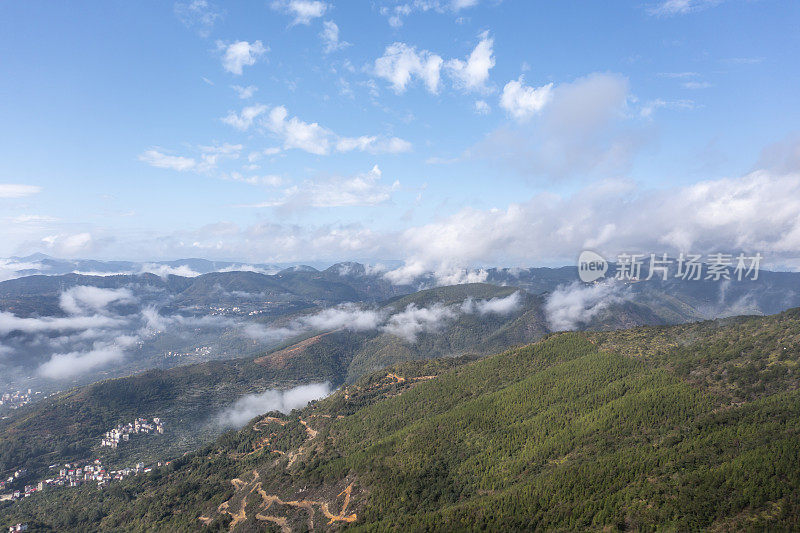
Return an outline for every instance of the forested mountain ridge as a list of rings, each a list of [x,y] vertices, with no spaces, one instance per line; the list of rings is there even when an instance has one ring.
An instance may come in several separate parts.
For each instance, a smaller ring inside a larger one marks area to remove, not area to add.
[[[134,459],[152,463],[163,461],[212,441],[223,429],[214,419],[215,414],[233,404],[243,395],[261,393],[268,389],[283,389],[311,382],[329,382],[334,389],[344,383],[354,383],[362,376],[397,363],[442,357],[483,356],[537,340],[549,332],[542,297],[528,294],[511,287],[500,287],[487,284],[468,284],[431,289],[392,299],[370,312],[381,316],[410,309],[415,310],[436,309],[442,311],[441,322],[427,323],[429,330],[417,332],[413,341],[396,335],[403,332],[382,330],[352,331],[345,328],[312,330],[267,353],[223,361],[214,361],[148,371],[72,389],[14,411],[8,419],[0,419],[0,477],[25,467],[34,475],[46,475],[48,464],[68,462],[100,454],[112,466],[128,466]],[[155,444],[138,441],[114,451],[97,447],[104,432],[135,417],[168,419],[168,432]],[[612,307],[592,324],[598,327],[609,327],[606,317],[612,315],[618,320],[642,324],[652,323],[646,311],[631,305]],[[474,305],[490,301],[510,302],[515,305],[502,313],[464,312],[465,301]]]
[[[91,487],[42,493],[2,509],[8,523],[25,520],[43,529],[79,530],[199,529],[244,531],[354,528],[358,530],[547,529],[554,530],[689,530],[796,529],[800,524],[800,354],[796,349],[800,326],[800,311],[794,310],[774,316],[730,319],[675,327],[647,327],[615,332],[553,334],[536,343],[482,359],[454,358],[405,363],[364,377],[326,399],[284,417],[274,412],[254,419],[244,430],[228,433],[212,445],[151,474],[130,479],[102,491]]]

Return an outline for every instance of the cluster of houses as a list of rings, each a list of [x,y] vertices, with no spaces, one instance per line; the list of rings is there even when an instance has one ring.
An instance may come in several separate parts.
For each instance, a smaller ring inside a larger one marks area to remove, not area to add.
[[[105,433],[101,441],[101,446],[106,446],[116,450],[120,442],[129,441],[131,434],[152,433],[163,434],[164,430],[163,421],[159,418],[153,418],[151,422],[143,418],[137,418],[135,421],[127,424],[120,424],[115,428]]]
[[[113,481],[121,480],[128,476],[151,472],[153,467],[147,467],[142,463],[138,463],[135,467],[116,470],[107,470],[100,459],[96,459],[87,463],[66,463],[58,471],[57,475],[40,481],[35,485],[25,485],[24,490],[16,490],[10,493],[0,496],[1,500],[15,500],[29,496],[48,487],[75,487],[90,483],[95,483],[101,488]],[[59,465],[51,465],[49,469],[55,469]],[[156,466],[161,467],[160,461]],[[23,477],[27,472],[18,476]]]
[[[26,392],[18,390],[10,393],[4,393],[0,398],[0,406],[15,409],[27,404],[34,400],[35,396],[43,394],[39,391],[33,392],[30,388]]]
[[[212,350],[210,346],[201,346],[196,348],[192,351],[185,352],[169,351],[165,352],[164,355],[165,358],[174,357],[197,356],[206,356],[210,355]]]

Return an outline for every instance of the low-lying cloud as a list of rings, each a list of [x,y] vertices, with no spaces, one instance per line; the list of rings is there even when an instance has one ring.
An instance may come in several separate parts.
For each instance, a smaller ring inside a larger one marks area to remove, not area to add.
[[[124,359],[124,342],[122,346],[112,344],[96,343],[95,348],[86,352],[80,352],[56,353],[38,368],[37,373],[44,377],[52,379],[66,379],[74,377],[95,369]]]
[[[60,306],[66,312],[72,315],[80,315],[89,312],[98,312],[102,311],[109,305],[116,302],[121,303],[127,303],[134,302],[135,298],[130,290],[125,288],[115,289],[108,289],[89,286],[77,286],[64,291],[60,296]]]
[[[436,331],[448,320],[455,318],[457,313],[453,308],[438,304],[425,308],[420,308],[411,303],[404,310],[391,316],[382,329],[386,332],[399,337],[411,343],[415,343],[419,334]]]
[[[521,308],[522,304],[520,292],[518,291],[506,297],[497,297],[487,300],[475,301],[470,298],[464,301],[461,308],[464,313],[477,313],[481,315],[494,314],[504,316],[512,313]]]
[[[552,330],[559,331],[573,330],[586,323],[610,306],[626,299],[625,286],[611,279],[603,282],[588,286],[577,282],[557,288],[548,298],[545,305],[545,310],[549,326]]]
[[[299,386],[286,390],[271,389],[259,394],[252,394],[241,397],[234,404],[217,415],[217,423],[222,426],[238,428],[242,427],[255,417],[273,411],[278,411],[285,414],[305,406],[310,402],[328,396],[331,392],[330,383],[315,383]]]

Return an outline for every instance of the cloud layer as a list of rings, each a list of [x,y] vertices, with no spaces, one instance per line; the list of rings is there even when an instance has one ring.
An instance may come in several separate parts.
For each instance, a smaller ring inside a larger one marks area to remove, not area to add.
[[[269,412],[276,411],[287,414],[293,410],[305,407],[309,402],[323,398],[329,395],[331,391],[330,384],[326,382],[303,385],[286,390],[271,389],[259,394],[251,394],[238,399],[232,406],[218,414],[216,418],[218,423],[224,427],[240,428],[255,417]]]

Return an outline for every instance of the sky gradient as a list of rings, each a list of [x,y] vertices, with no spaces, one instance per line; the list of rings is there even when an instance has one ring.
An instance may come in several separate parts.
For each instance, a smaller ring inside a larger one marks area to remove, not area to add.
[[[57,256],[141,260],[193,257],[258,262],[364,260],[405,260],[410,271],[491,264],[540,265],[571,263],[581,250],[654,252],[761,252],[771,265],[795,269],[800,262],[800,2],[679,0],[644,2],[559,2],[499,0],[417,0],[358,2],[291,0],[239,3],[188,0],[184,2],[3,2],[0,9],[0,182],[1,256],[43,252]]]

